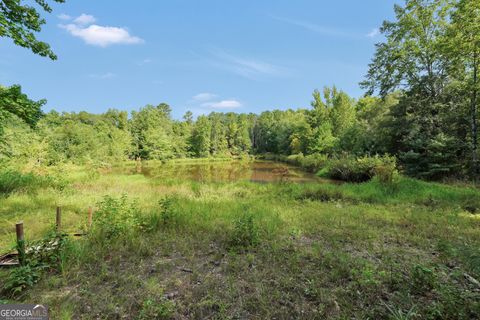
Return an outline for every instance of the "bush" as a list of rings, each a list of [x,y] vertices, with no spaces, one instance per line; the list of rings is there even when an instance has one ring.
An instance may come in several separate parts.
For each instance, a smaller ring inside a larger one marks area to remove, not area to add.
[[[60,266],[62,262],[62,253],[68,241],[66,235],[52,232],[40,240],[30,242],[27,247],[24,241],[16,247],[20,256],[24,258],[19,261],[23,261],[22,265],[10,271],[3,287],[3,292],[7,295],[14,297],[32,286],[40,280],[41,276],[44,271],[55,272],[60,270]]]
[[[164,227],[170,227],[174,226],[178,224],[178,220],[179,214],[176,208],[176,205],[178,201],[177,197],[173,196],[167,196],[159,202],[161,208],[160,217],[161,222]]]
[[[397,176],[396,162],[394,157],[386,156],[378,157],[380,156],[370,157],[366,156],[361,158],[356,158],[346,157],[330,160],[324,170],[322,170],[321,175],[334,179],[350,182],[365,182],[371,180],[376,174],[381,182],[386,184],[393,183]]]
[[[4,194],[7,195],[14,192],[30,192],[36,190],[40,188],[51,187],[55,186],[54,180],[50,178],[38,176],[31,173],[25,174],[15,171],[10,170],[6,171],[0,172],[0,194]]]
[[[119,198],[112,197],[107,195],[98,204],[97,202],[98,209],[95,215],[95,221],[94,228],[97,233],[101,233],[106,239],[116,238],[122,235],[124,235],[137,228],[142,226],[142,222],[140,218],[140,212],[136,201],[129,201],[126,195],[124,195]]]
[[[231,236],[230,245],[233,247],[237,247],[246,248],[256,246],[259,242],[259,233],[258,228],[254,220],[254,216],[250,213],[246,213],[234,221],[234,228],[233,232]]]
[[[35,267],[28,265],[24,265],[26,266],[21,266],[14,269],[10,272],[6,280],[3,288],[5,293],[10,295],[14,297],[28,288],[32,287],[40,278],[40,271]]]
[[[326,164],[328,159],[326,155],[320,154],[311,154],[313,155],[308,155],[303,158],[301,163],[300,165],[308,171],[311,172],[316,172],[323,168]]]
[[[435,275],[434,270],[421,265],[415,265],[412,271],[412,288],[415,294],[423,294],[433,289],[435,285],[436,279]]]
[[[397,182],[399,176],[398,171],[396,167],[396,157],[387,156],[382,157],[380,162],[375,165],[374,172],[375,176],[381,184],[386,186],[390,186]]]
[[[301,167],[307,171],[312,172],[316,172],[323,168],[326,165],[328,158],[325,154],[313,154],[305,156],[301,153],[295,155],[291,155],[283,159],[283,161],[281,157],[280,160],[288,163],[294,165]]]

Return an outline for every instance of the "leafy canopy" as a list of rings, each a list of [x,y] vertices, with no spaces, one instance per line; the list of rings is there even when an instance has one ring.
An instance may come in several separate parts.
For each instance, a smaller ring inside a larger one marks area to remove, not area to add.
[[[30,49],[32,52],[41,56],[48,57],[53,60],[57,60],[57,57],[51,49],[49,44],[36,39],[35,32],[41,32],[41,26],[47,22],[43,19],[35,7],[22,3],[25,1],[19,0],[2,0],[0,3],[0,37],[7,37],[12,39],[16,45]],[[49,13],[53,10],[46,0],[35,0],[36,3],[45,11]],[[58,3],[64,3],[66,0],[52,0]]]
[[[26,123],[32,127],[36,124],[43,114],[41,108],[46,102],[46,100],[33,101],[27,97],[27,95],[21,92],[21,86],[15,85],[7,88],[0,86],[0,135],[1,137],[3,124],[6,118],[14,115],[26,122]]]

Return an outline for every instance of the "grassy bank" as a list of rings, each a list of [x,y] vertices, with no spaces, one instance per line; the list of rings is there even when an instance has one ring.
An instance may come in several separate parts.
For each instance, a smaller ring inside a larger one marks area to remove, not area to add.
[[[387,188],[375,179],[363,184],[257,184],[246,182],[224,183],[204,183],[173,179],[148,178],[140,174],[100,173],[82,168],[72,169],[62,175],[67,182],[64,188],[41,186],[34,191],[19,190],[0,199],[0,244],[3,249],[13,246],[14,222],[24,220],[27,239],[39,238],[51,230],[56,204],[63,207],[65,229],[78,231],[85,227],[88,206],[95,204],[95,222],[89,236],[67,241],[56,262],[40,272],[38,284],[14,295],[3,290],[1,300],[48,304],[54,319],[124,318],[133,319],[178,319],[233,318],[266,319],[316,318],[433,319],[469,319],[480,317],[480,288],[475,281],[480,279],[480,217],[476,213],[480,193],[477,189],[428,183],[402,177],[393,188]],[[0,270],[0,281],[10,280],[9,271]]]

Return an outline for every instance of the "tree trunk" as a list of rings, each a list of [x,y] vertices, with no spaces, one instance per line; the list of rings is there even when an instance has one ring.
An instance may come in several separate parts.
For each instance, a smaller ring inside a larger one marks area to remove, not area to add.
[[[472,139],[472,157],[473,167],[472,167],[475,180],[477,177],[479,172],[478,161],[478,136],[477,113],[477,87],[478,77],[477,54],[475,52],[473,62],[473,86],[471,102]]]

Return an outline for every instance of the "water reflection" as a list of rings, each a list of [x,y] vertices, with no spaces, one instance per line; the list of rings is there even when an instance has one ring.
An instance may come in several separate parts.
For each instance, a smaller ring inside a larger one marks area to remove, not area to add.
[[[289,182],[300,183],[321,181],[313,174],[305,172],[299,168],[287,165],[283,163],[268,161],[253,161],[249,162],[243,161],[231,161],[229,162],[182,163],[177,163],[158,165],[145,165],[138,167],[117,168],[116,171],[120,170],[124,173],[135,174],[139,173],[149,177],[170,179],[189,180],[201,182],[221,182],[250,181],[260,183],[283,182]]]

